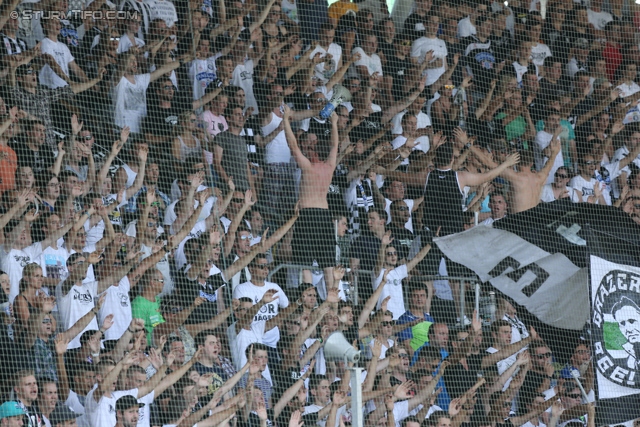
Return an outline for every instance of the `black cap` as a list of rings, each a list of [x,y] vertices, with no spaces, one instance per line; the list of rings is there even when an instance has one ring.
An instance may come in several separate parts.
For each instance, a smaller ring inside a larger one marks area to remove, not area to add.
[[[129,394],[118,399],[116,403],[116,411],[124,411],[133,407],[141,408],[145,404],[138,403],[137,399]]]
[[[81,414],[74,412],[70,408],[63,404],[58,404],[52,412],[49,417],[48,417],[52,426],[57,426],[55,425],[61,424],[69,420],[75,419],[81,416]]]

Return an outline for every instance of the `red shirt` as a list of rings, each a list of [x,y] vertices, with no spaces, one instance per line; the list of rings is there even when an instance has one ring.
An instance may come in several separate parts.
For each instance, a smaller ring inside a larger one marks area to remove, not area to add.
[[[17,168],[17,156],[14,150],[8,146],[4,145],[0,145],[0,156],[3,156],[0,162],[0,194],[15,187],[15,175]]]
[[[606,69],[607,75],[610,81],[613,82],[616,70],[622,62],[623,58],[621,53],[619,44],[614,44],[607,42],[604,50],[603,51],[603,56],[606,61]]]

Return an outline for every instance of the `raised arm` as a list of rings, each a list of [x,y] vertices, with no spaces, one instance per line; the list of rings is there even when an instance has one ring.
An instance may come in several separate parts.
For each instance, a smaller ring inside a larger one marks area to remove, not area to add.
[[[224,253],[225,257],[230,255],[234,242],[236,238],[236,233],[239,226],[243,220],[245,213],[257,202],[254,199],[252,190],[246,190],[244,197],[244,202],[242,207],[233,219],[230,225],[227,233],[224,240]]]
[[[523,348],[527,346],[533,340],[539,338],[536,332],[531,326],[530,331],[530,336],[515,343],[506,346],[499,350],[498,352],[490,354],[486,356],[482,359],[482,367],[485,368],[494,365],[498,362],[514,354],[519,351]]]
[[[142,188],[144,180],[148,155],[148,147],[145,143],[138,149],[139,165],[139,169],[134,182],[132,186],[126,189],[125,197],[128,199],[134,195]]]
[[[461,190],[464,186],[475,187],[481,185],[482,183],[490,181],[497,177],[507,169],[515,165],[519,162],[520,158],[519,153],[515,153],[508,156],[506,160],[499,166],[487,172],[483,173],[458,172],[458,179]]]
[[[422,261],[427,254],[430,250],[431,249],[431,245],[427,244],[419,251],[417,255],[406,264],[408,273],[409,272],[411,272],[416,265],[421,261]]]
[[[150,82],[154,82],[162,76],[171,72],[179,68],[181,64],[180,61],[174,61],[172,62],[166,63],[160,67],[159,67],[154,71],[150,73]]]
[[[291,127],[290,121],[292,112],[288,105],[285,104],[284,109],[284,116],[283,121],[286,140],[292,155],[299,166],[302,170],[309,169],[311,165],[310,161],[305,157],[301,151],[294,133]]]

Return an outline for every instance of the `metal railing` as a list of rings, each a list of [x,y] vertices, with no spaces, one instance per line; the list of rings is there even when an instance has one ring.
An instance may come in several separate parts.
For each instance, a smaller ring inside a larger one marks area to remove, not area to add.
[[[474,308],[479,314],[480,310],[481,284],[477,277],[469,276],[451,276],[429,275],[412,276],[422,281],[433,281],[437,280],[460,281],[459,304],[459,318],[464,320],[466,304],[465,293],[467,283],[474,284]],[[368,276],[370,283],[374,277],[374,272],[367,270],[357,270],[350,272],[352,279],[349,288],[349,296],[354,305],[358,305],[359,301],[358,288],[359,277],[362,275]],[[286,268],[293,268],[299,270],[298,284],[302,282],[302,270],[323,270],[320,267],[297,264],[283,263],[276,266],[270,271],[267,280],[271,281],[272,277],[279,271]],[[292,288],[298,286],[288,286]]]

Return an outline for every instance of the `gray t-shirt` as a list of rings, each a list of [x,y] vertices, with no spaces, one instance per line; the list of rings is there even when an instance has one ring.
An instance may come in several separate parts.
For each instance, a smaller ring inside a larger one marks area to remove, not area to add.
[[[235,135],[228,131],[218,134],[215,138],[215,143],[219,145],[223,150],[223,154],[221,163],[223,168],[228,176],[232,177],[234,183],[237,191],[244,191],[250,188],[247,172],[248,158],[248,152],[247,145],[244,139],[240,136]]]

